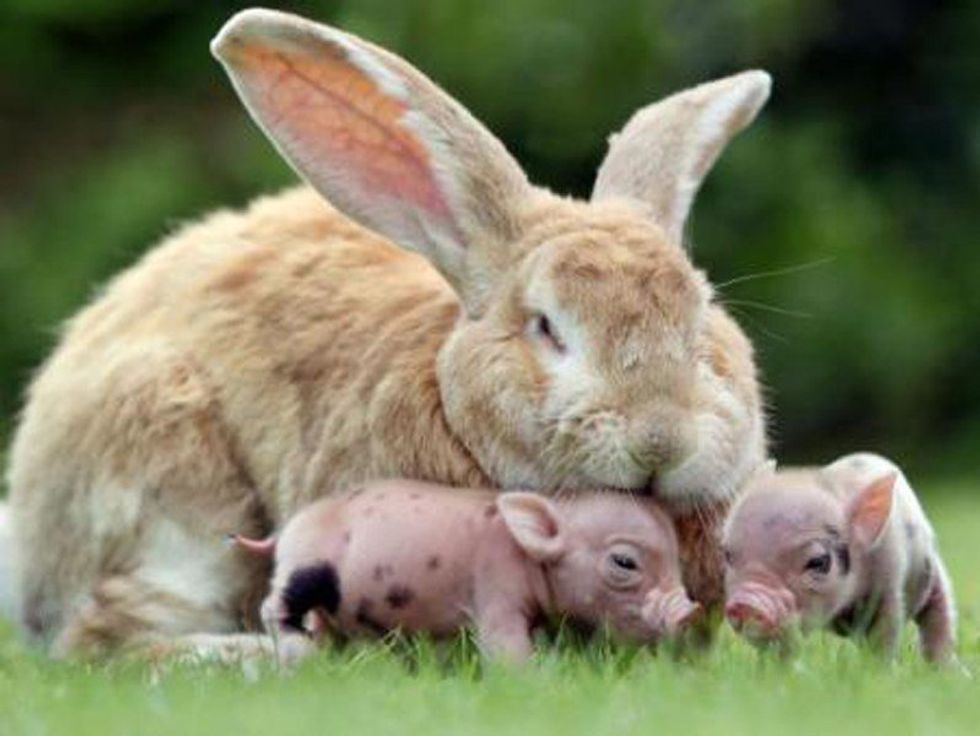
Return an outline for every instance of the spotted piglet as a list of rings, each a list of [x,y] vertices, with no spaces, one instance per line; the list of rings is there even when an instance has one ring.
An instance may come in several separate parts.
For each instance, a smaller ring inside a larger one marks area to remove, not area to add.
[[[537,621],[561,615],[590,624],[608,624],[612,631],[634,640],[647,641],[678,634],[700,615],[700,606],[690,601],[681,583],[677,543],[670,518],[651,501],[618,494],[579,494],[558,500],[523,492],[502,493],[452,489],[404,480],[376,482],[353,493],[316,501],[288,521],[277,540],[235,539],[244,549],[276,555],[271,593],[262,606],[263,619],[271,632],[285,639],[291,633],[359,635],[378,635],[395,629],[446,636],[469,624],[475,625],[482,649],[491,656],[520,661],[532,654],[531,628]]]
[[[823,468],[763,473],[755,479],[731,512],[725,526],[723,544],[726,560],[726,617],[735,629],[753,640],[781,640],[797,619],[805,630],[828,625],[841,634],[866,634],[887,657],[895,654],[904,623],[911,617],[919,626],[922,654],[930,661],[949,661],[953,658],[955,613],[951,587],[930,525],[914,493],[900,469],[884,457],[865,453],[848,455]]]

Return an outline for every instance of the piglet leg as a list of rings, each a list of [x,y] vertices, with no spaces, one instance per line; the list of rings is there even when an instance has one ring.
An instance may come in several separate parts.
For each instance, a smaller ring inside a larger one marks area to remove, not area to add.
[[[905,612],[901,593],[894,587],[890,587],[883,595],[877,612],[868,630],[868,639],[876,651],[885,659],[894,659],[897,654]]]
[[[476,618],[478,637],[481,649],[488,658],[511,663],[521,663],[529,659],[533,652],[533,646],[530,635],[530,626],[526,615],[521,611],[499,604],[493,604],[486,610],[479,612]]]
[[[916,622],[919,628],[920,644],[923,655],[928,661],[945,664],[953,662],[955,645],[955,609],[948,577],[942,562],[937,559],[935,563],[937,573],[934,577],[925,604],[916,615]]]
[[[264,627],[270,638],[275,659],[280,668],[287,670],[295,668],[298,664],[316,651],[317,646],[309,632],[284,625],[288,613],[284,607],[281,595],[277,592],[272,592],[261,605],[261,615]],[[322,635],[320,631],[313,631],[318,640]]]

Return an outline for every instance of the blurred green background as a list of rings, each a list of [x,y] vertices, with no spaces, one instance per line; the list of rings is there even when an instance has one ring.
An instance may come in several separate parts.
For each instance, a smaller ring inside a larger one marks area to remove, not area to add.
[[[749,67],[765,67],[775,78],[774,96],[761,118],[725,155],[701,194],[689,231],[695,258],[716,284],[756,343],[773,414],[773,439],[781,459],[816,462],[860,447],[892,454],[914,471],[962,475],[980,470],[980,54],[980,3],[915,0],[693,2],[658,0],[451,0],[279,3],[280,7],[336,24],[400,52],[453,93],[506,142],[537,182],[585,197],[609,135],[638,107],[682,87]],[[241,205],[254,195],[295,180],[247,117],[207,49],[208,40],[239,3],[112,0],[5,0],[0,21],[0,442],[9,434],[25,383],[56,339],[57,325],[85,302],[108,276],[128,264],[182,220],[223,205]]]

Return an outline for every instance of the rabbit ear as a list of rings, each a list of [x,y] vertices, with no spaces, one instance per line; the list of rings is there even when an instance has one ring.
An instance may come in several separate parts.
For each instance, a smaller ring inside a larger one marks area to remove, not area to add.
[[[639,202],[674,242],[680,244],[685,223],[694,197],[702,181],[727,142],[751,122],[769,96],[771,79],[767,73],[758,70],[745,72],[688,89],[642,109],[633,116],[620,133],[611,137],[609,151],[599,170],[592,195],[593,202],[608,198],[625,198]]]
[[[212,53],[220,60],[249,111],[286,160],[333,204],[346,214],[403,246],[425,255],[444,275],[470,306],[507,261],[507,244],[518,237],[515,212],[530,187],[523,172],[501,144],[461,106],[405,61],[350,34],[291,15],[270,10],[250,9],[233,16],[211,43]]]

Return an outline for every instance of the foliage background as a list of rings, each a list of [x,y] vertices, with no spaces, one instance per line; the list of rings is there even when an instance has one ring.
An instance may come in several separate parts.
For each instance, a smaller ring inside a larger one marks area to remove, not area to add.
[[[500,135],[536,181],[570,194],[587,195],[607,137],[639,106],[685,86],[748,67],[766,67],[776,78],[775,94],[759,122],[733,144],[702,191],[690,232],[696,259],[718,284],[735,280],[722,292],[755,340],[773,411],[773,435],[780,458],[815,462],[861,446],[893,454],[914,470],[963,474],[980,469],[980,216],[980,3],[925,0],[758,0],[687,2],[683,0],[423,0],[340,2],[279,2],[280,6],[341,26],[400,52],[449,90]],[[5,0],[0,21],[0,441],[9,431],[27,379],[56,339],[56,326],[78,308],[109,275],[130,263],[178,222],[294,180],[250,122],[206,48],[209,38],[239,3],[111,0]],[[784,275],[740,281],[741,277],[784,268]]]

